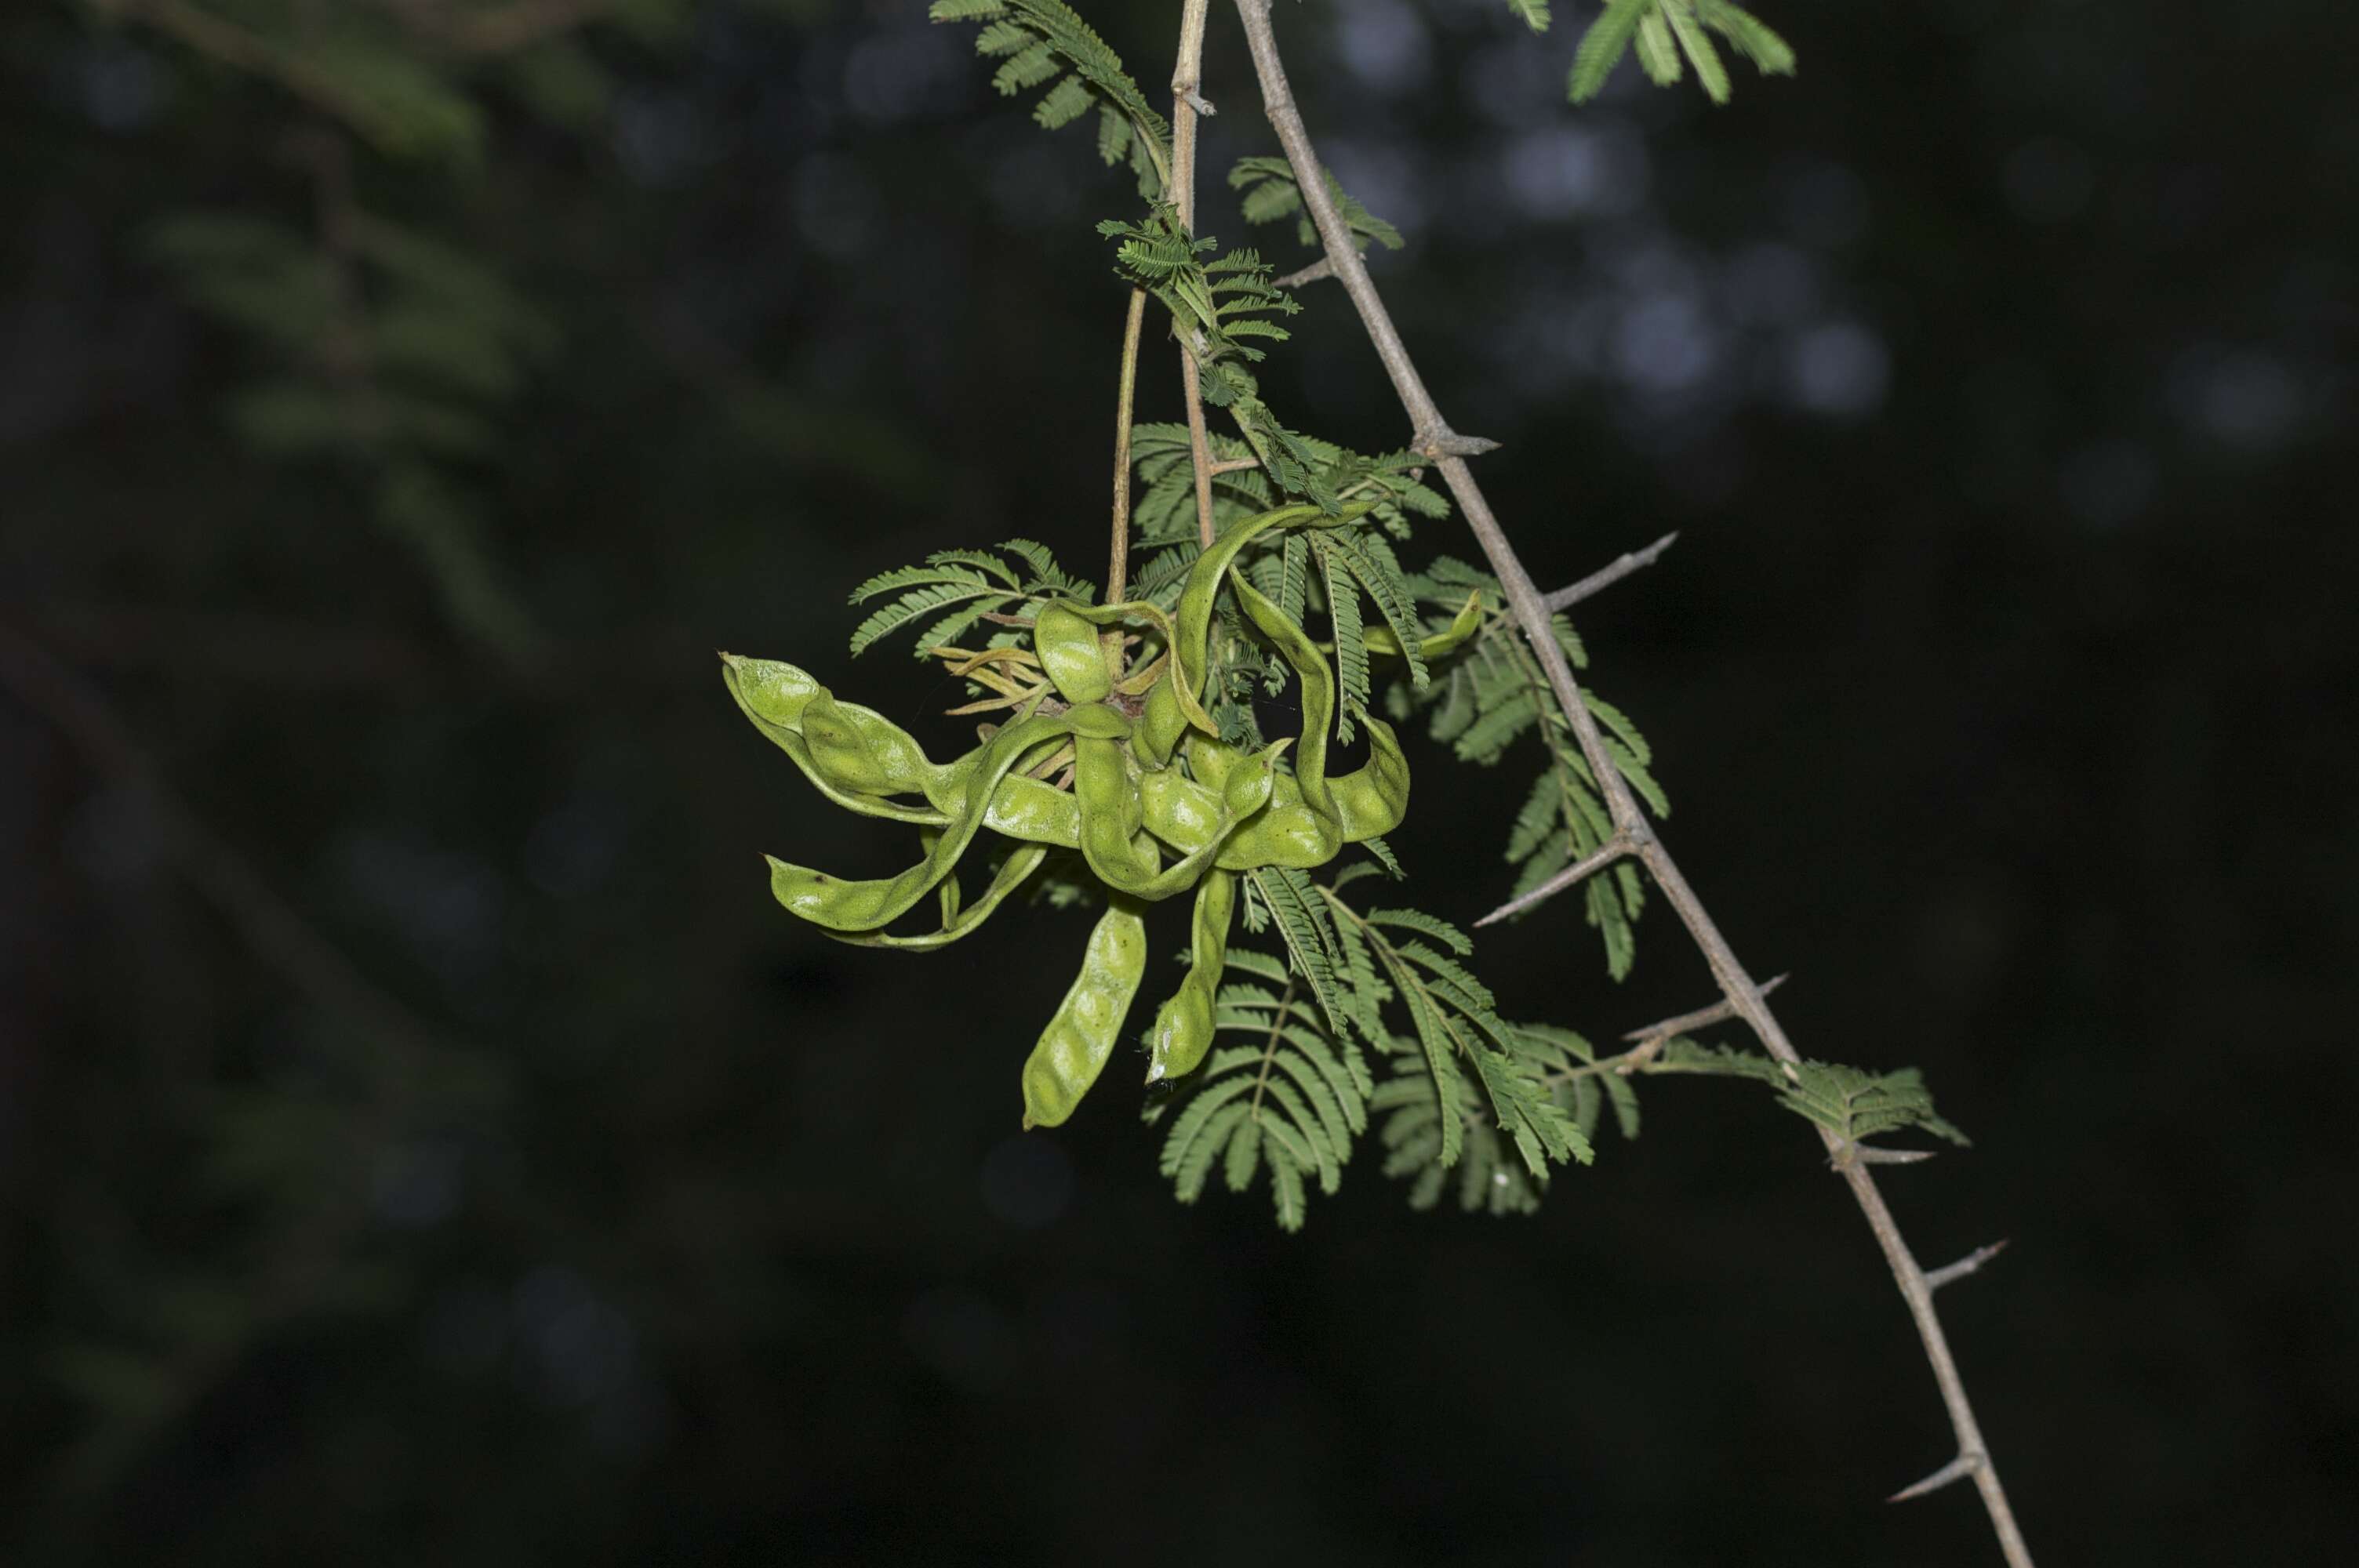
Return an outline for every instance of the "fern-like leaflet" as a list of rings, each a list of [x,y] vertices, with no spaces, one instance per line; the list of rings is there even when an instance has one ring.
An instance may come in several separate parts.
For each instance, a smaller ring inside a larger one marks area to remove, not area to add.
[[[1341,890],[1376,868],[1359,862],[1322,886],[1296,872],[1254,872],[1248,880],[1247,929],[1278,931],[1286,958],[1233,946],[1219,999],[1218,1027],[1245,1038],[1216,1054],[1171,1101],[1150,1108],[1149,1120],[1172,1117],[1160,1163],[1184,1202],[1201,1195],[1217,1159],[1232,1191],[1243,1191],[1266,1171],[1280,1223],[1291,1230],[1303,1223],[1308,1176],[1332,1194],[1355,1138],[1384,1110],[1388,1173],[1417,1175],[1420,1207],[1460,1168],[1462,1190],[1491,1205],[1527,1208],[1553,1165],[1591,1159],[1589,1138],[1544,1076],[1562,1056],[1538,1035],[1500,1020],[1490,990],[1462,964],[1473,945],[1454,925],[1412,909],[1357,909]],[[1369,1075],[1365,1052],[1388,1058],[1393,1071],[1381,1084]],[[1397,1033],[1387,1020],[1405,1012],[1409,1030]]]
[[[1779,1104],[1830,1131],[1846,1146],[1888,1132],[1917,1130],[1962,1147],[1971,1142],[1960,1130],[1935,1112],[1931,1097],[1918,1069],[1911,1067],[1880,1075],[1836,1064],[1807,1061],[1799,1065],[1795,1079],[1783,1087]]]
[[[1020,614],[1044,600],[1058,599],[1088,605],[1095,599],[1095,585],[1063,570],[1045,546],[1020,537],[998,546],[1017,558],[1016,567],[987,551],[951,550],[933,553],[923,565],[902,568],[872,577],[852,591],[850,602],[856,605],[890,594],[890,600],[869,614],[852,633],[849,649],[855,655],[886,635],[938,615],[919,635],[914,652],[922,659],[936,648],[952,643],[989,614]],[[1009,640],[1003,633],[995,635],[995,643]]]
[[[1303,206],[1299,188],[1289,164],[1281,157],[1256,156],[1240,158],[1228,174],[1229,187],[1241,192],[1241,210],[1247,222],[1256,225],[1294,216],[1299,243],[1308,246],[1318,243],[1317,233]],[[1371,241],[1396,251],[1405,243],[1397,227],[1374,215],[1360,201],[1347,194],[1331,172],[1326,174],[1329,191],[1353,240],[1355,247],[1365,252]]]
[[[1287,494],[1303,496],[1332,511],[1341,505],[1312,444],[1280,420],[1261,397],[1249,366],[1266,356],[1255,341],[1284,341],[1289,334],[1271,318],[1298,313],[1297,302],[1270,280],[1270,269],[1253,250],[1238,250],[1218,254],[1215,240],[1189,236],[1168,204],[1158,203],[1142,223],[1109,220],[1098,225],[1101,234],[1118,240],[1118,270],[1128,281],[1152,294],[1171,314],[1177,334],[1201,368],[1202,399],[1229,415],[1264,472]]]
[[[1574,103],[1594,99],[1625,53],[1635,48],[1644,72],[1658,85],[1670,85],[1681,79],[1683,58],[1714,103],[1727,103],[1733,92],[1728,72],[1709,35],[1716,32],[1765,75],[1791,75],[1796,63],[1794,52],[1774,30],[1730,0],[1607,0],[1603,11],[1582,35],[1569,78],[1568,93]],[[1547,7],[1509,0],[1537,31],[1548,26]]]
[[[1303,981],[1272,955],[1232,948],[1216,1000],[1216,1030],[1238,1042],[1215,1050],[1200,1073],[1165,1141],[1160,1164],[1183,1203],[1199,1197],[1217,1159],[1230,1191],[1242,1193],[1266,1170],[1281,1226],[1299,1230],[1305,1219],[1306,1175],[1316,1179],[1321,1192],[1334,1194],[1355,1140],[1368,1127],[1368,1099],[1375,1087],[1362,1049],[1302,999]]]
[[[1121,59],[1079,16],[1059,0],[934,0],[928,13],[933,22],[983,22],[976,45],[978,54],[1001,60],[992,85],[1005,96],[1049,83],[1032,117],[1046,129],[1057,129],[1082,116],[1094,104],[1100,111],[1097,151],[1107,167],[1128,161],[1137,179],[1140,195],[1152,200],[1167,191],[1170,176],[1169,126],[1123,67]]]
[[[1537,659],[1508,616],[1495,610],[1474,639],[1450,658],[1422,694],[1396,689],[1393,711],[1405,717],[1418,702],[1428,706],[1432,738],[1451,743],[1462,761],[1495,766],[1528,734],[1539,740],[1543,761],[1511,828],[1505,859],[1517,869],[1511,892],[1518,896],[1604,844],[1614,830],[1602,795]],[[1585,919],[1601,933],[1613,978],[1625,977],[1635,957],[1635,923],[1644,904],[1645,884],[1638,868],[1625,860],[1588,880],[1582,889]],[[1584,687],[1585,702],[1601,727],[1609,754],[1635,794],[1658,816],[1669,816],[1669,801],[1651,774],[1652,749],[1625,714]],[[1440,615],[1462,603],[1469,589],[1479,589],[1495,607],[1504,600],[1495,579],[1455,559],[1440,557],[1426,572],[1407,578],[1416,599]],[[1586,653],[1568,621],[1561,614],[1553,619],[1559,643],[1575,668],[1586,667]]]

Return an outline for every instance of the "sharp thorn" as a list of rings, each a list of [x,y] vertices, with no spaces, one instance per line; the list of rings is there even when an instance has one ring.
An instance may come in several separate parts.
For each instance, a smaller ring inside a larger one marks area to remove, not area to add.
[[[1451,457],[1464,458],[1477,456],[1497,449],[1501,443],[1485,438],[1461,435],[1451,431],[1444,430],[1419,443],[1416,449],[1420,454],[1439,460]]]
[[[2004,1239],[1977,1249],[1973,1252],[1947,1265],[1926,1273],[1925,1280],[1929,1289],[1937,1290],[1956,1280],[1975,1273],[2006,1248],[2008,1241]]]
[[[1979,1454],[1961,1454],[1956,1459],[1919,1481],[1891,1495],[1886,1501],[1897,1502],[1921,1497],[1946,1487],[1976,1472],[1982,1467],[1983,1460]]]

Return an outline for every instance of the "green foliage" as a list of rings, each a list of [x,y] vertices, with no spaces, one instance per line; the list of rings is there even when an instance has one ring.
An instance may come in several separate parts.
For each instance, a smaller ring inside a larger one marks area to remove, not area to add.
[[[1835,1064],[1803,1062],[1778,1103],[1829,1131],[1846,1144],[1900,1130],[1919,1130],[1962,1147],[1971,1142],[1958,1128],[1935,1113],[1931,1096],[1917,1068],[1906,1068],[1881,1075]]]
[[[1682,74],[1682,59],[1693,68],[1699,83],[1716,104],[1728,103],[1732,91],[1729,75],[1708,33],[1717,32],[1766,75],[1792,75],[1796,62],[1792,49],[1768,26],[1728,0],[1607,0],[1603,11],[1583,34],[1570,74],[1568,92],[1574,103],[1593,100],[1620,59],[1635,47],[1642,69],[1658,86],[1676,83]],[[1543,5],[1535,29],[1546,27],[1547,10]]]
[[[1289,165],[1283,157],[1254,156],[1239,159],[1227,177],[1230,187],[1241,192],[1241,209],[1247,222],[1257,225],[1291,216],[1296,218],[1299,242],[1306,245],[1318,244],[1318,236],[1302,202],[1299,187]],[[1364,252],[1372,241],[1395,251],[1405,243],[1396,226],[1373,215],[1361,202],[1347,194],[1330,171],[1326,177],[1330,193],[1353,237],[1355,247]]]
[[[1341,939],[1313,881],[1304,873],[1284,868],[1249,872],[1248,883],[1252,892],[1246,924],[1250,931],[1272,925],[1284,943],[1288,967],[1317,1003],[1327,1028],[1340,1033],[1356,1003],[1365,1002],[1356,992]],[[1256,905],[1267,914],[1258,922],[1250,911]]]
[[[1320,462],[1320,450],[1279,419],[1259,395],[1258,385],[1247,366],[1266,357],[1258,342],[1286,341],[1289,334],[1270,318],[1298,313],[1300,306],[1270,281],[1270,269],[1253,250],[1236,250],[1217,255],[1217,241],[1183,232],[1173,208],[1158,202],[1142,223],[1111,220],[1098,224],[1100,234],[1118,240],[1117,269],[1128,281],[1150,293],[1170,312],[1179,339],[1199,363],[1204,402],[1227,412],[1262,468],[1284,494],[1308,498],[1332,513],[1341,503]]]
[[[1602,846],[1614,832],[1603,796],[1538,662],[1510,616],[1495,608],[1478,636],[1452,655],[1422,694],[1395,693],[1395,710],[1405,714],[1415,702],[1428,708],[1432,738],[1451,744],[1460,760],[1489,767],[1506,760],[1527,735],[1538,741],[1542,761],[1510,830],[1505,858],[1516,869],[1510,896],[1527,892]],[[1601,934],[1613,978],[1625,978],[1635,959],[1635,923],[1644,904],[1645,884],[1637,867],[1625,860],[1586,881],[1582,890],[1585,918]],[[1607,751],[1635,792],[1657,816],[1669,816],[1669,801],[1651,773],[1652,750],[1630,719],[1583,684],[1584,699],[1603,731]],[[1416,599],[1442,613],[1461,604],[1471,587],[1495,608],[1505,601],[1495,579],[1455,559],[1443,557],[1407,579]],[[1586,667],[1586,653],[1567,620],[1560,614],[1553,622],[1560,646],[1576,669]]]
[[[1396,539],[1408,539],[1417,519],[1440,519],[1449,515],[1448,499],[1422,481],[1427,459],[1406,449],[1370,457],[1313,437],[1299,438],[1319,470],[1323,484],[1342,502],[1371,502],[1369,519]],[[1141,488],[1134,503],[1133,522],[1138,545],[1144,549],[1184,544],[1192,549],[1198,534],[1188,427],[1178,423],[1147,423],[1134,427],[1132,452]],[[1212,481],[1216,533],[1282,499],[1258,464],[1255,449],[1244,440],[1217,432],[1209,433],[1212,456],[1217,465],[1246,460],[1254,465],[1216,473]],[[1184,574],[1184,560],[1161,568],[1174,576]]]
[[[1043,128],[1057,129],[1098,108],[1097,152],[1108,167],[1127,161],[1136,176],[1140,196],[1152,200],[1166,193],[1170,172],[1169,127],[1123,67],[1121,59],[1078,15],[1057,0],[934,0],[928,14],[935,22],[982,22],[976,44],[978,54],[1003,61],[993,75],[994,89],[1007,96],[1048,84],[1032,115]]]
[[[1242,1193],[1266,1169],[1281,1226],[1299,1230],[1305,1217],[1305,1175],[1314,1176],[1321,1192],[1334,1194],[1356,1138],[1368,1127],[1368,1101],[1375,1087],[1362,1049],[1300,999],[1302,979],[1269,955],[1233,947],[1216,1000],[1215,1032],[1241,1043],[1219,1047],[1194,1078],[1164,1142],[1159,1166],[1184,1203],[1200,1196],[1217,1158],[1230,1191]],[[1169,1101],[1149,1107],[1150,1122],[1169,1110]]]
[[[1244,1192],[1265,1171],[1281,1226],[1298,1229],[1304,1220],[1307,1175],[1331,1195],[1373,1114],[1383,1113],[1387,1174],[1413,1177],[1412,1203],[1430,1207],[1455,1169],[1465,1206],[1528,1211],[1555,1165],[1592,1159],[1590,1140],[1544,1077],[1559,1056],[1548,1040],[1500,1020],[1490,990],[1460,963],[1473,943],[1448,922],[1413,909],[1357,910],[1340,892],[1364,868],[1353,868],[1322,886],[1297,873],[1254,872],[1265,915],[1285,939],[1286,959],[1233,946],[1219,998],[1217,1030],[1243,1040],[1216,1051],[1202,1073],[1147,1110],[1149,1122],[1170,1119],[1160,1163],[1183,1203],[1200,1196],[1218,1159],[1230,1191]],[[1378,1084],[1368,1072],[1366,1051],[1389,1060],[1391,1073]],[[1395,1033],[1391,1020],[1406,1017],[1408,1033]]]
[[[851,634],[850,651],[856,655],[886,635],[939,614],[918,636],[913,652],[919,659],[931,656],[934,650],[954,643],[990,614],[1026,616],[1039,603],[1054,600],[1086,605],[1095,601],[1096,586],[1063,570],[1044,546],[1029,539],[1006,541],[998,547],[1017,558],[1014,566],[986,551],[947,550],[931,554],[924,565],[901,568],[872,577],[853,590],[848,602],[857,605],[891,594],[889,600],[868,615]]]
[[[1634,1077],[1686,1075],[1747,1078],[1771,1087],[1780,1105],[1810,1119],[1846,1145],[1896,1131],[1919,1130],[1962,1146],[1970,1141],[1959,1129],[1938,1115],[1918,1069],[1906,1068],[1881,1075],[1851,1066],[1805,1061],[1790,1071],[1760,1051],[1701,1043],[1686,1036],[1647,1040],[1617,1056],[1600,1058],[1585,1040],[1569,1031],[1525,1024],[1525,1032],[1557,1055],[1543,1079],[1585,1134],[1594,1130],[1602,1105],[1610,1103],[1625,1138],[1636,1138],[1640,1122]]]
[[[905,627],[990,697],[956,712],[1019,705],[1033,714],[1051,689],[1149,690],[1192,612],[1204,645],[1187,654],[1208,723],[1237,760],[1262,744],[1252,702],[1294,673],[1320,722],[1348,741],[1369,709],[1380,659],[1400,671],[1387,699],[1397,718],[1426,709],[1430,733],[1464,762],[1490,767],[1535,743],[1539,765],[1505,847],[1520,893],[1599,848],[1614,831],[1597,781],[1495,579],[1449,557],[1407,571],[1394,547],[1448,510],[1416,453],[1363,455],[1290,428],[1262,401],[1253,373],[1299,308],[1258,255],[1186,231],[1141,163],[1144,217],[1100,222],[1124,279],[1157,298],[1199,371],[1205,403],[1227,415],[1235,433],[1208,432],[1210,519],[1199,518],[1191,432],[1181,424],[1137,424],[1129,434],[1137,479],[1133,608],[1105,614],[1154,622],[1097,674],[1087,626],[1049,605],[1089,606],[1094,591],[1027,540],[991,552],[948,550],[861,585],[853,601],[881,600],[853,634],[854,653]],[[1343,891],[1361,877],[1403,870],[1381,838],[1366,838],[1372,861],[1347,866],[1324,883],[1284,859],[1244,864],[1235,881],[1246,933],[1275,938],[1276,953],[1222,944],[1228,914],[1200,919],[1188,984],[1157,1018],[1153,1060],[1179,1062],[1146,1113],[1169,1124],[1159,1164],[1183,1203],[1201,1195],[1216,1167],[1233,1193],[1266,1178],[1282,1227],[1303,1225],[1310,1191],[1336,1192],[1356,1140],[1380,1120],[1386,1168],[1426,1208],[1453,1186],[1462,1207],[1509,1214],[1536,1207],[1556,1167],[1593,1158],[1593,1136],[1609,1110],[1624,1139],[1639,1133],[1636,1076],[1670,1073],[1751,1077],[1772,1085],[1783,1104],[1845,1140],[1910,1127],[1951,1137],[1913,1071],[1880,1076],[1812,1063],[1791,1076],[1759,1054],[1659,1038],[1603,1058],[1581,1033],[1550,1024],[1511,1024],[1469,964],[1473,944],[1450,922],[1419,908],[1360,908]],[[937,0],[936,19],[977,21],[1002,93],[1047,88],[1035,117],[1052,126],[1100,103],[1102,155],[1154,160],[1164,130],[1104,46],[1063,7],[1009,0]],[[1721,0],[1612,0],[1579,46],[1574,95],[1589,97],[1634,46],[1651,78],[1669,82],[1691,67],[1715,101],[1727,97],[1727,74],[1706,31],[1720,33],[1767,71],[1791,69],[1791,56],[1767,28]],[[1636,863],[1591,878],[1582,894],[1615,979],[1629,972],[1645,888]],[[1241,159],[1229,177],[1249,222],[1295,219],[1300,238],[1314,241],[1289,164],[1259,155]],[[1583,689],[1608,756],[1654,815],[1669,814],[1648,744],[1627,715]],[[1268,526],[1289,497],[1365,516],[1309,530]],[[1361,248],[1402,238],[1331,181],[1331,191]],[[1206,1046],[1173,1051],[1191,985],[1211,1007]],[[1299,623],[1323,614],[1332,680],[1313,663]],[[1093,870],[1138,823],[1093,838],[1089,821],[1081,801]],[[1585,669],[1583,645],[1560,615],[1553,632],[1568,660]],[[1052,869],[1040,884],[1065,900],[1087,896],[1083,884]],[[944,646],[988,617],[998,626],[977,651]],[[1509,0],[1535,32],[1549,25],[1548,5]],[[1068,752],[1041,744],[1032,779],[1046,779]],[[851,885],[819,878],[808,896],[840,900]],[[1232,563],[1241,585],[1233,604],[1215,563]],[[1082,786],[1133,790],[1103,768]],[[1151,751],[1132,757],[1148,769],[1186,765]],[[819,755],[832,718],[802,737]]]
[[[1669,1040],[1646,1070],[1657,1074],[1689,1074],[1749,1077],[1782,1088],[1790,1081],[1785,1072],[1773,1059],[1758,1052],[1723,1045],[1707,1045],[1683,1035]]]

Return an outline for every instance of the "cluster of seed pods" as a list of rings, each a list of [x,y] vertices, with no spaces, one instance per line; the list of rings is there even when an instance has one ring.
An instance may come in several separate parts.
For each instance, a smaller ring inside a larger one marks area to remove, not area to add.
[[[1337,526],[1365,510],[1288,505],[1235,523],[1194,564],[1173,615],[1144,600],[1093,608],[1049,600],[1036,613],[1031,649],[999,652],[1045,676],[1039,699],[956,762],[934,763],[908,732],[868,708],[842,702],[799,667],[723,654],[725,681],[742,710],[834,805],[919,827],[923,859],[894,878],[852,881],[771,858],[772,892],[787,910],[849,943],[917,950],[937,948],[973,930],[1057,849],[1077,850],[1107,893],[1079,974],[1022,1070],[1026,1127],[1065,1121],[1113,1054],[1146,968],[1145,905],[1193,891],[1190,965],[1177,991],[1161,1005],[1149,1038],[1148,1082],[1186,1075],[1207,1054],[1240,874],[1268,868],[1312,869],[1402,821],[1408,797],[1409,770],[1391,727],[1364,714],[1369,757],[1360,769],[1331,776],[1326,766],[1338,687],[1327,657],[1296,622],[1231,568],[1246,544],[1275,530]],[[1201,705],[1213,600],[1225,579],[1247,618],[1299,681],[1303,732],[1251,753],[1222,741]],[[955,865],[985,829],[1017,843],[981,896],[962,902]],[[1163,652],[1125,676],[1103,631],[1129,622],[1158,633]],[[931,933],[895,936],[883,929],[932,892],[939,898],[942,925]],[[1458,627],[1423,645],[1436,653],[1463,637],[1474,623],[1472,604]],[[1035,775],[1070,747],[1071,765],[1057,784]]]

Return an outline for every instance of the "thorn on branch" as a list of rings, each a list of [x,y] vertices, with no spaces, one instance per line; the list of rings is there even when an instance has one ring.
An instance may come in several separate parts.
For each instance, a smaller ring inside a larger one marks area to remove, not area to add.
[[[1738,1015],[1734,1001],[1724,1000],[1717,1003],[1625,1033],[1623,1039],[1636,1042],[1664,1039],[1732,1019]],[[1791,977],[1782,973],[1756,987],[1756,996],[1765,997],[1775,991]]]
[[[1631,852],[1635,846],[1629,837],[1618,835],[1594,852],[1563,870],[1536,888],[1504,903],[1473,923],[1477,928],[1491,925],[1534,906],[1582,881],[1597,871]]]
[[[1653,564],[1679,538],[1678,531],[1672,531],[1642,550],[1625,554],[1614,561],[1574,583],[1546,595],[1542,602],[1552,612],[1563,610],[1598,593],[1626,577]]]
[[[1886,1501],[1897,1502],[1928,1495],[1978,1472],[1984,1466],[1984,1456],[1978,1453],[1962,1453],[1956,1459],[1919,1481],[1891,1495]]]
[[[1447,433],[1448,427],[1353,244],[1348,224],[1326,189],[1322,167],[1291,91],[1271,22],[1271,0],[1235,0],[1268,118],[1279,139],[1307,211],[1416,433]],[[1444,460],[1442,474],[1495,574],[1509,588],[1516,622],[1534,649],[1599,784],[1605,790],[1620,850],[1628,851],[1633,833],[1647,831],[1548,623],[1546,609],[1467,464]],[[2032,1558],[1978,1433],[1972,1408],[1929,1295],[1907,1286],[1918,1275],[1869,1170],[1854,1169],[1848,1182],[1863,1213],[1901,1284],[1963,1454],[1974,1456],[1958,1468],[1981,1474],[1979,1492],[2009,1568],[2032,1568]],[[1801,1060],[1669,854],[1649,833],[1637,842],[1654,881],[1757,1033],[1768,1053],[1794,1076]],[[1420,440],[1419,450],[1437,459],[1451,456]]]
[[[1980,1248],[1951,1263],[1926,1273],[1925,1281],[1929,1289],[1937,1290],[1949,1283],[1977,1272],[2008,1246],[2008,1240],[2001,1240]]]
[[[1323,257],[1293,273],[1279,277],[1275,280],[1276,287],[1285,288],[1295,288],[1315,282],[1333,277],[1335,274],[1332,261]]]
[[[1212,103],[1202,96],[1194,85],[1180,87],[1175,84],[1175,92],[1180,98],[1202,117],[1214,117],[1217,112]]]
[[[1260,467],[1257,457],[1245,456],[1237,458],[1219,460],[1213,462],[1208,471],[1214,477],[1226,473]]]
[[[1500,442],[1484,438],[1459,434],[1446,427],[1429,432],[1422,432],[1412,441],[1412,449],[1422,455],[1437,460],[1479,456],[1499,449]]]

